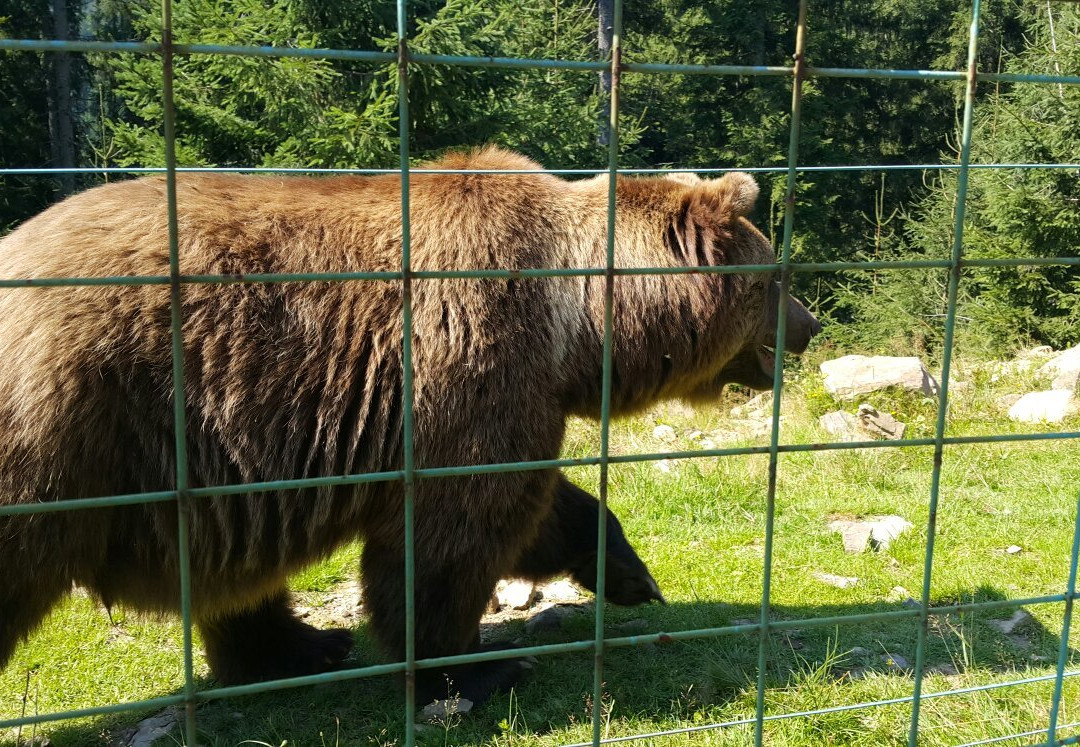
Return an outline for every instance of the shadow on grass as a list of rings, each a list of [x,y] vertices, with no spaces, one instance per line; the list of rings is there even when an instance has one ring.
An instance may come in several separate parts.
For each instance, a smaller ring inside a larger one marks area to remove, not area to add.
[[[198,720],[201,744],[234,745],[249,739],[276,747],[284,744],[359,744],[386,747],[400,742],[404,714],[399,689],[390,677],[378,677],[216,701],[200,705]],[[756,682],[759,634],[751,633],[608,649],[605,655],[605,699],[618,705],[619,712],[666,724],[689,721],[695,710],[719,704],[746,704],[751,716]],[[767,687],[795,687],[809,673],[825,677],[836,687],[854,687],[861,678],[877,675],[912,680],[919,624],[918,617],[817,625],[813,621],[831,617],[911,610],[909,602],[871,604],[774,606],[773,621],[808,621],[795,628],[771,632],[767,649]],[[1061,639],[1031,617],[1015,616],[1015,605],[931,616],[925,657],[927,672],[947,678],[928,690],[954,689],[950,679],[989,681],[1013,672],[1016,678],[1053,671]],[[421,744],[484,744],[513,725],[544,734],[589,722],[593,671],[592,652],[544,656],[512,696],[504,693],[446,729],[427,725],[417,741]],[[629,609],[607,606],[607,637],[719,627],[756,622],[759,610],[756,606],[697,602]],[[46,727],[52,745],[117,743],[137,720],[151,714],[126,714]],[[593,638],[593,606],[585,605],[565,618],[559,630],[526,636],[521,621],[500,627],[499,633],[526,646]],[[985,585],[963,598],[935,598],[934,606],[1005,601],[1005,594]],[[367,640],[359,639],[360,652],[347,662],[354,667],[376,662]],[[176,731],[159,744],[174,744],[180,740]],[[212,680],[202,680],[201,690],[214,686]],[[1012,617],[1015,627],[1000,624]]]

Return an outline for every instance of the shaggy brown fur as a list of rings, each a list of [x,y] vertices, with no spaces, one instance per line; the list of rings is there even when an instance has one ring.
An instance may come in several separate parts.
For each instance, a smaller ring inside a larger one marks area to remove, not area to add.
[[[400,282],[367,281],[184,286],[183,306],[190,482],[196,486],[399,469],[402,465],[402,296]],[[0,301],[0,505],[170,489],[174,479],[168,287],[141,286],[5,290]],[[604,283],[601,278],[422,280],[414,281],[415,457],[418,468],[549,459],[558,455],[568,414],[599,415]],[[347,634],[315,631],[291,616],[283,593],[286,576],[358,536],[363,538],[363,585],[373,629],[390,656],[403,656],[403,502],[400,482],[194,499],[190,519],[193,606],[215,673],[224,683],[318,671],[337,664],[349,649]],[[322,179],[181,174],[177,179],[181,268],[187,274],[398,270],[401,256],[400,182],[397,176]],[[776,306],[775,282],[761,274],[619,277],[615,284],[612,413],[626,414],[665,398],[715,396],[725,381],[771,386],[770,346]],[[496,580],[522,563],[523,552],[543,539],[556,496],[575,502],[555,469],[419,481],[416,488],[417,656],[457,654],[476,648],[478,623]],[[570,183],[539,171],[520,175],[413,175],[411,192],[413,269],[599,267],[605,260],[607,177]],[[103,601],[154,610],[178,608],[177,507],[161,503],[0,519],[0,664],[74,582],[93,590]],[[165,187],[161,177],[105,185],[75,196],[28,221],[0,243],[0,278],[167,274]],[[746,219],[758,192],[751,177],[732,173],[718,180],[619,179],[616,260],[620,267],[773,262],[772,246]],[[462,694],[476,701],[520,675],[519,662],[503,660],[455,671]],[[536,169],[534,162],[496,148],[442,159],[434,168]],[[788,349],[799,353],[819,326],[794,300],[789,307]],[[425,694],[446,689],[438,672],[426,670],[418,683]]]

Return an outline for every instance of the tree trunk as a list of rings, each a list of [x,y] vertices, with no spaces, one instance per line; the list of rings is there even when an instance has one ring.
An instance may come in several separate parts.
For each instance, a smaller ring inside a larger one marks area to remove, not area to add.
[[[53,168],[74,168],[74,151],[73,118],[71,96],[71,66],[70,57],[67,52],[54,52],[52,56],[53,67],[49,88],[49,113],[51,157]],[[69,28],[66,0],[52,0],[52,19],[51,38],[58,40],[68,40]],[[58,174],[58,184],[61,197],[74,191],[74,174],[70,173]]]

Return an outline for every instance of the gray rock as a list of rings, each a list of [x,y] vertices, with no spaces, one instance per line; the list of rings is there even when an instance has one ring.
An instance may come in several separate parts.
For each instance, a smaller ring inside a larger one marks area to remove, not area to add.
[[[1017,554],[1021,552],[1023,548],[1017,545],[1011,545],[1006,548],[1005,552],[1010,555]]]
[[[819,424],[821,428],[831,435],[838,437],[842,441],[852,441],[856,440],[855,434],[856,428],[856,420],[854,416],[849,413],[842,411],[834,411],[822,415],[819,419]]]
[[[730,412],[732,417],[738,419],[754,419],[771,418],[772,414],[772,405],[773,393],[770,391],[766,391],[757,395],[744,404],[734,407]]]
[[[616,633],[627,636],[634,635],[638,635],[645,632],[648,627],[647,621],[643,619],[636,619],[611,626],[611,630]]]
[[[841,576],[829,573],[815,572],[813,575],[818,581],[837,588],[844,589],[850,588],[856,585],[859,579],[856,577]]]
[[[885,665],[890,669],[905,670],[910,669],[910,663],[905,657],[895,654],[883,654],[880,658]]]
[[[1076,390],[1080,379],[1080,344],[1064,351],[1043,365],[1040,369],[1040,373],[1053,377],[1052,389],[1072,392]]]
[[[439,722],[444,721],[450,716],[457,714],[465,714],[471,711],[473,707],[473,702],[465,698],[456,698],[452,699],[440,700],[426,705],[421,711],[421,718],[426,721],[432,721]]]
[[[582,599],[583,595],[577,586],[567,579],[562,579],[545,584],[540,587],[542,598],[546,601],[556,603],[571,603],[576,602]]]
[[[893,587],[890,591],[889,598],[898,601],[910,598],[910,592],[903,587],[898,585]]]
[[[573,607],[557,605],[543,609],[525,622],[524,628],[527,633],[535,633],[545,631],[555,630],[561,627],[564,620],[572,613]]]
[[[893,440],[898,440],[902,439],[906,428],[905,424],[898,421],[889,414],[880,412],[867,403],[859,405],[856,417],[858,429],[867,433],[876,439]]]
[[[886,550],[894,540],[914,525],[902,517],[893,515],[873,516],[852,520],[835,520],[829,523],[829,528],[841,534],[846,552],[854,554],[863,552],[868,546],[877,551]]]
[[[495,595],[500,608],[508,608],[516,610],[525,610],[532,606],[541,597],[533,582],[521,580],[502,580],[496,586]]]
[[[938,674],[945,676],[950,676],[957,675],[958,671],[954,665],[950,663],[941,663],[930,666],[926,669],[927,673]]]
[[[1007,620],[988,620],[987,623],[1005,635],[1012,635],[1017,627],[1032,619],[1030,614],[1023,610],[1018,610]]]
[[[119,743],[126,747],[149,747],[157,740],[166,737],[177,727],[177,715],[175,709],[169,709],[160,713],[142,720],[135,727],[133,733],[122,738]]]
[[[677,437],[675,430],[670,425],[662,424],[655,427],[653,431],[653,437],[665,443],[671,443],[675,441]]]
[[[1072,391],[1063,389],[1034,392],[1023,395],[1008,411],[1009,418],[1017,422],[1036,423],[1060,423],[1067,417],[1077,413],[1080,409],[1080,401]]]
[[[852,398],[891,387],[898,387],[909,391],[920,392],[926,396],[936,396],[938,389],[937,383],[917,357],[898,357],[850,355],[824,362],[819,366],[824,376],[823,384],[826,391],[837,398]]]
[[[853,657],[865,657],[871,654],[870,650],[863,647],[856,646],[851,649],[848,653]]]
[[[909,597],[901,603],[902,607],[909,609],[920,609],[922,604],[918,601],[910,597]]]

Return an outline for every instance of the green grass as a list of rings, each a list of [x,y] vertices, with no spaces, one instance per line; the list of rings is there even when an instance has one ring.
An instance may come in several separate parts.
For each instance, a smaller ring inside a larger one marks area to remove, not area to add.
[[[781,455],[776,505],[772,598],[775,619],[800,619],[903,609],[904,596],[919,597],[922,581],[932,448],[793,453]],[[607,608],[610,626],[643,618],[649,631],[688,630],[756,619],[761,595],[768,458],[761,455],[612,465],[610,500],[631,539],[663,588],[670,604],[637,609]],[[944,457],[932,591],[935,604],[1059,594],[1065,587],[1080,473],[1076,441],[950,446]],[[0,719],[38,710],[45,712],[172,694],[182,685],[181,640],[175,620],[148,621],[114,611],[112,620],[85,596],[76,596],[57,610],[0,675]],[[604,734],[611,737],[753,718],[758,636],[742,635],[609,651],[605,656]],[[909,696],[914,686],[909,672],[887,666],[889,655],[915,661],[917,623],[907,620],[813,627],[771,636],[766,713],[778,714]],[[400,745],[402,704],[390,678],[378,678],[209,703],[199,708],[200,741],[212,744]],[[544,657],[520,687],[448,726],[426,726],[420,744],[543,747],[590,739],[592,659],[581,654]],[[1014,608],[953,615],[932,621],[928,640],[926,694],[1054,673],[1064,605],[1027,607],[1032,617],[1010,638],[988,623],[1012,615]],[[950,745],[1046,726],[1052,681],[927,700],[922,707],[921,745]],[[904,745],[911,705],[905,703],[768,722],[765,734],[770,745]],[[727,430],[729,403],[697,411],[669,407],[611,425],[613,454],[694,448],[684,434]],[[949,434],[986,434],[1038,429],[1005,420],[998,396],[1038,384],[1018,374],[993,381],[987,373],[961,367],[961,378],[974,382],[950,407]],[[827,524],[832,516],[898,513],[916,526],[884,551],[849,556]],[[832,406],[809,375],[785,389],[783,442],[828,441],[815,416]],[[149,712],[39,726],[54,745],[106,743]],[[292,580],[307,602],[351,580],[359,563],[354,546]],[[887,395],[872,401],[913,426],[915,436],[933,435],[934,404],[909,397]],[[752,725],[644,740],[643,745],[745,745],[752,736]],[[526,636],[521,623],[511,623],[507,635],[537,644],[592,638],[592,618],[583,612],[557,631]],[[565,445],[566,455],[595,454],[599,438],[596,423],[574,422]],[[1066,680],[1062,723],[1080,720],[1080,680]],[[361,624],[354,665],[379,662]],[[820,572],[859,577],[855,587],[840,590],[815,579]],[[585,467],[567,472],[579,484],[595,490],[599,470]],[[656,441],[652,429],[663,422],[679,434],[674,445]],[[200,653],[196,654],[201,687],[212,685]],[[744,436],[735,444],[766,443],[766,436]],[[159,744],[174,744],[181,738],[176,731]],[[0,735],[0,743],[16,741],[11,731]]]

